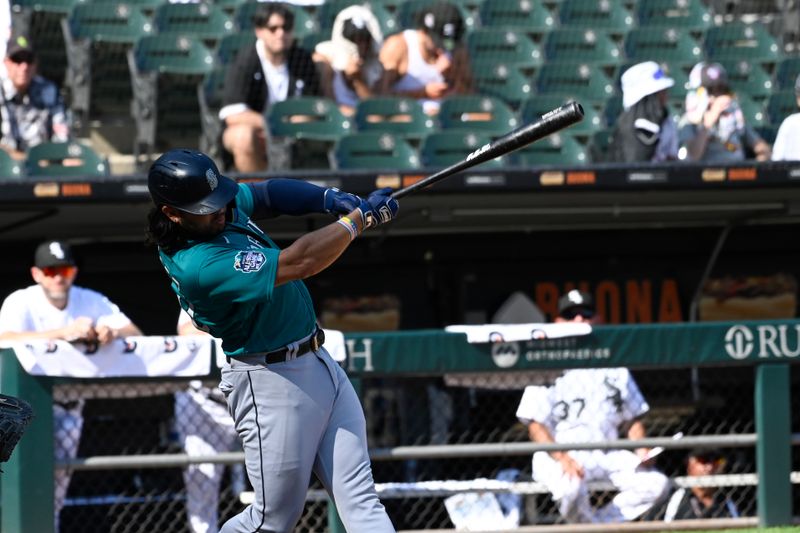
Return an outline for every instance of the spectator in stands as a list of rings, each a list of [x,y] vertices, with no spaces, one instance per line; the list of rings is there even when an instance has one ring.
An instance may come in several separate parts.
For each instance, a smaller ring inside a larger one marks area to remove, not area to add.
[[[715,63],[702,63],[695,66],[690,77],[690,85],[694,86],[687,95],[686,112],[681,121],[679,132],[681,146],[679,157],[686,160],[720,163],[740,161],[753,157],[760,161],[769,160],[771,151],[769,144],[763,140],[745,120],[743,113],[735,96],[729,86],[727,73],[722,65]]]
[[[415,15],[416,29],[408,29],[386,38],[379,57],[385,71],[379,83],[379,92],[383,94],[395,94],[420,99],[427,113],[434,114],[438,112],[440,100],[448,95],[472,92],[472,78],[467,51],[462,42],[464,22],[458,9],[452,4],[440,1],[422,9]]]
[[[218,115],[224,123],[222,142],[225,149],[232,154],[235,168],[241,172],[256,172],[267,170],[267,135],[265,116],[270,104],[294,97],[320,94],[319,76],[310,53],[294,42],[294,15],[289,6],[280,2],[265,2],[260,5],[253,18],[256,38],[255,45],[242,50],[227,71],[223,95],[223,105]]]
[[[225,399],[218,387],[208,387],[198,380],[193,380],[188,389],[175,393],[175,427],[184,450],[190,456],[207,456],[230,451],[242,451],[242,446],[234,427],[234,422],[228,411]],[[219,529],[218,507],[220,487],[224,471],[224,464],[190,464],[183,472],[186,495],[186,506],[191,532],[196,533],[217,533]],[[181,309],[176,330],[179,335],[209,335],[195,327],[187,313]],[[230,467],[234,495],[244,490],[244,471],[242,463]]]
[[[774,144],[772,156],[772,160],[800,160],[800,112],[791,115],[785,118],[779,128]],[[797,104],[800,108],[800,74],[798,74],[795,83],[794,89],[797,100]]]
[[[528,427],[530,439],[538,443],[553,443],[599,442],[618,439],[623,432],[630,439],[643,439],[646,433],[641,417],[650,409],[629,371],[624,368],[567,369],[551,386],[527,386],[515,416]],[[649,465],[648,448],[638,448],[635,452],[622,449],[612,450],[539,451],[534,453],[532,463],[533,479],[545,484],[565,520],[574,523],[599,522],[616,522],[635,519],[651,508],[668,487],[668,478]],[[575,322],[596,323],[598,318],[591,294],[572,289],[559,300],[557,322]],[[590,503],[588,482],[611,482],[619,492],[605,507],[595,510]]]
[[[676,520],[720,518],[739,518],[739,511],[734,502],[717,487],[713,486],[698,486],[686,488],[677,488],[648,514],[645,518],[670,522]],[[689,477],[718,475],[723,471],[726,463],[725,459],[721,452],[715,449],[703,448],[695,448],[688,453],[686,460],[686,473]]]
[[[368,6],[354,5],[341,10],[334,21],[331,39],[317,44],[312,58],[320,69],[322,91],[325,96],[334,99],[346,115],[353,115],[359,101],[373,95],[375,86],[382,74],[382,66],[378,58],[383,40],[383,34],[377,19]]]
[[[621,77],[623,97],[623,111],[616,121],[609,149],[609,161],[630,163],[652,161],[658,162],[678,159],[678,138],[677,121],[669,112],[667,105],[669,88],[674,85],[674,80],[666,75],[658,63],[650,61],[634,65],[625,71]]]
[[[60,340],[91,345],[104,345],[122,337],[142,335],[140,329],[112,302],[105,296],[95,291],[74,285],[78,270],[71,248],[67,243],[56,241],[47,241],[37,247],[31,274],[36,284],[16,291],[6,297],[0,309],[0,340],[15,341],[19,340],[42,339]],[[77,453],[83,422],[82,411],[85,400],[77,399],[64,404],[55,403],[53,412],[55,437],[54,446],[56,460],[74,459]],[[58,531],[59,515],[64,503],[71,476],[70,470],[55,470],[54,483],[55,487],[54,504],[56,531]]]
[[[59,90],[55,84],[37,75],[37,58],[28,36],[16,33],[8,40],[4,62],[5,71],[0,73],[0,115],[2,115],[2,128],[0,134],[0,147],[17,160],[24,160],[28,148],[47,141],[66,142],[69,137],[69,128],[64,105]]]

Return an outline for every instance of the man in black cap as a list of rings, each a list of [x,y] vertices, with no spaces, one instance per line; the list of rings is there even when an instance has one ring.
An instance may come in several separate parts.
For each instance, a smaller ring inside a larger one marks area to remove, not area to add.
[[[0,309],[0,340],[7,341],[38,339],[47,339],[105,345],[117,338],[142,335],[139,329],[118,307],[102,294],[73,284],[78,272],[78,267],[69,244],[59,241],[46,241],[39,245],[35,252],[31,274],[36,284],[16,291],[6,297]],[[83,421],[82,414],[83,400],[63,405],[54,403],[54,451],[57,460],[74,459],[77,453]],[[54,483],[55,487],[54,506],[57,532],[58,516],[64,502],[71,475],[71,471],[58,469],[55,473]]]
[[[378,85],[379,93],[400,95],[419,99],[428,114],[438,113],[440,100],[448,95],[472,93],[472,78],[467,51],[462,42],[464,31],[464,20],[456,6],[441,0],[422,9],[416,15],[416,29],[407,29],[385,39],[380,55],[384,73]]]
[[[697,485],[685,488],[678,488],[649,514],[645,518],[670,522],[675,520],[721,518],[739,518],[739,512],[737,507],[730,497],[723,493],[718,487]],[[724,470],[726,461],[723,455],[719,450],[711,448],[693,448],[688,454],[686,460],[686,473],[688,477],[709,476],[719,474]]]
[[[592,295],[583,291],[573,289],[562,295],[558,302],[558,317],[555,318],[554,322],[582,322],[593,323],[598,320]]]
[[[30,40],[26,35],[15,33],[8,42],[4,61],[5,71],[0,78],[0,112],[2,123],[0,134],[0,147],[17,160],[24,160],[29,148],[46,141],[65,142],[69,139],[69,128],[64,105],[58,87],[53,83],[37,75],[37,57]]]
[[[746,121],[738,102],[730,88],[727,73],[723,66],[717,63],[701,63],[695,66],[690,76],[690,83],[698,85],[690,91],[691,98],[687,98],[687,111],[681,122],[679,132],[679,158],[695,161],[722,163],[740,161],[753,157],[760,161],[770,160],[771,148]]]
[[[518,420],[527,426],[530,439],[538,443],[568,443],[616,440],[622,433],[632,440],[644,439],[647,430],[641,419],[650,409],[630,372],[625,368],[576,368],[567,370],[548,387],[535,385],[526,387],[516,413]],[[532,461],[532,477],[547,487],[563,518],[570,523],[619,522],[637,519],[662,498],[669,485],[666,476],[653,468],[652,461],[647,460],[649,449],[643,447],[635,450],[570,450],[534,453]],[[593,298],[588,292],[575,289],[567,292],[559,299],[557,323],[580,322],[594,324],[599,320]],[[595,509],[591,502],[588,482],[612,483],[618,492],[611,501],[600,509]]]

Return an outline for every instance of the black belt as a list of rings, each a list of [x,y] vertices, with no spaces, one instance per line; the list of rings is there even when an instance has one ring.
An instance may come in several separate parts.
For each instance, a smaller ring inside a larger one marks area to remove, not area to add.
[[[274,364],[289,361],[310,352],[315,352],[324,344],[325,338],[323,329],[317,329],[308,339],[297,346],[296,350],[286,347],[276,350],[268,352],[254,353],[247,353],[233,359],[245,361],[251,363]],[[226,356],[226,361],[230,364],[231,358]]]

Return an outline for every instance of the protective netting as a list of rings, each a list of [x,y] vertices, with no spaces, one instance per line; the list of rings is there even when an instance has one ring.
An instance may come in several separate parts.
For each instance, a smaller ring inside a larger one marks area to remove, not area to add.
[[[471,483],[514,482],[520,498],[513,503],[521,510],[521,525],[566,522],[541,479],[535,478],[529,453],[391,460],[379,451],[400,446],[518,443],[529,442],[528,429],[517,417],[525,385],[551,386],[558,372],[471,375],[467,380],[454,375],[360,380],[370,448],[381,456],[373,461],[373,472],[389,514],[398,529],[451,529],[454,524],[444,502],[454,494],[470,492]],[[112,386],[58,385],[56,392],[57,403],[72,409],[73,416],[59,436],[62,449],[78,440],[77,457],[177,454],[187,451],[203,454],[242,450],[235,439],[230,439],[230,422],[218,403],[202,387],[190,387],[185,384],[116,384]],[[185,470],[178,467],[122,468],[73,472],[60,519],[62,532],[190,532],[187,510],[195,509],[199,516],[212,517],[216,507],[219,523],[243,509],[251,489],[238,463],[217,466],[218,485],[214,485],[211,464]],[[754,369],[750,367],[632,370],[631,375],[649,408],[641,417],[648,437],[740,436],[754,433]],[[712,470],[703,471],[736,508],[740,516],[756,517],[755,455],[753,446],[707,445],[708,450],[717,452]],[[311,481],[308,503],[296,531],[319,532],[328,530],[328,507],[320,483]],[[667,448],[655,458],[655,469],[680,485],[692,484],[687,461],[688,448]],[[590,500],[594,509],[606,508],[620,491],[600,480],[590,483]],[[586,380],[585,387],[575,387],[576,398],[601,386],[612,402],[627,398],[625,390]],[[572,397],[572,409],[581,408],[591,421],[608,415],[601,402],[578,405]],[[186,433],[202,437],[206,444],[183,445]],[[75,412],[82,402],[82,432],[75,431]],[[796,364],[791,367],[792,388],[796,391],[800,376]],[[792,432],[800,431],[800,413],[792,412]],[[799,491],[793,484],[794,509],[798,508]],[[796,451],[793,458],[793,471],[800,470]],[[552,413],[565,413],[563,406],[556,406]]]

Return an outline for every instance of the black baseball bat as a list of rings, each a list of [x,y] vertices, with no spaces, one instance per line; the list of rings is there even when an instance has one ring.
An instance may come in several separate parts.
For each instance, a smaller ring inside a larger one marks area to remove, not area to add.
[[[445,168],[413,184],[398,190],[391,195],[395,198],[401,198],[417,190],[431,185],[457,173],[499,156],[504,155],[581,121],[584,115],[584,110],[578,102],[570,102],[546,113],[537,121],[523,126],[477,149],[471,153],[463,160]]]

